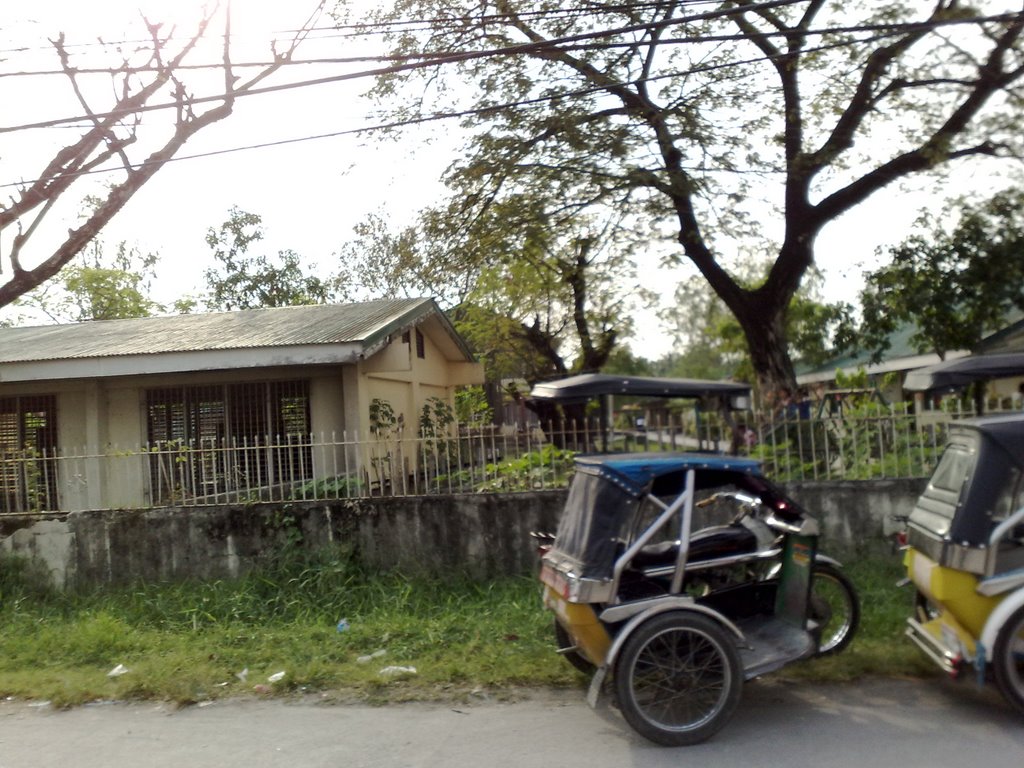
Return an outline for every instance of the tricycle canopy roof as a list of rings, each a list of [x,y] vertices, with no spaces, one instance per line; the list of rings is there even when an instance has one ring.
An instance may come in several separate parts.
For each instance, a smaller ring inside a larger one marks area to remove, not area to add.
[[[910,372],[904,383],[904,389],[911,391],[924,391],[956,388],[975,382],[1024,374],[1024,352],[970,356],[940,363]]]
[[[565,403],[582,402],[606,394],[671,398],[697,398],[713,395],[729,397],[750,396],[751,389],[748,384],[692,379],[645,377],[596,373],[588,373],[535,385],[530,395],[531,399]]]
[[[612,482],[631,495],[640,496],[655,479],[671,474],[680,473],[692,469],[696,471],[716,471],[732,472],[759,476],[761,472],[761,463],[753,459],[701,454],[641,453],[629,454],[578,456],[575,460],[576,466],[581,471],[600,476]]]
[[[1008,413],[963,420],[952,425],[952,431],[971,429],[981,433],[1007,453],[1015,464],[1024,467],[1024,413]]]

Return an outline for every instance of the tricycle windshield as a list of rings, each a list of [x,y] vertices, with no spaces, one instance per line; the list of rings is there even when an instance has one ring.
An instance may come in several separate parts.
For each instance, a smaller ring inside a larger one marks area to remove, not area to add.
[[[1004,518],[1015,509],[1020,495],[1021,457],[1015,450],[1018,438],[1016,432],[1024,435],[1024,421],[1018,417],[1012,420],[988,418],[963,422],[951,427],[949,441],[941,459],[910,517],[910,524],[942,538],[973,547],[984,546],[995,522]]]

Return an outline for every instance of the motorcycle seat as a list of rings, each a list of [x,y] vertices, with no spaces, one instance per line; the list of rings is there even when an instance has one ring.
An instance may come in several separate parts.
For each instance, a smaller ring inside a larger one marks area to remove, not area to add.
[[[691,535],[687,557],[688,562],[697,562],[738,555],[756,553],[758,545],[756,535],[742,525],[718,525],[698,530]],[[679,541],[666,541],[643,547],[632,560],[632,567],[643,569],[661,567],[674,564],[678,556]]]

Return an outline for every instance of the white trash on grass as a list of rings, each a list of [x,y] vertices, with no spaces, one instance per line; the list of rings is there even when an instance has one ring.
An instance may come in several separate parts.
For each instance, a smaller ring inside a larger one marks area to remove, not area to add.
[[[381,669],[379,673],[381,676],[388,677],[396,677],[400,676],[413,675],[417,674],[417,669],[413,666],[388,666]]]

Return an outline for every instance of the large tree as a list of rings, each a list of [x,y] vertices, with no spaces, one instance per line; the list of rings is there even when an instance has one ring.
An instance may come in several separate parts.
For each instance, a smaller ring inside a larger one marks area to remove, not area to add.
[[[174,27],[144,18],[146,39],[131,44],[98,42],[111,61],[105,66],[79,67],[74,42],[61,33],[52,40],[54,54],[79,115],[19,127],[23,130],[85,124],[77,138],[54,151],[51,159],[0,208],[0,233],[12,228],[15,234],[1,238],[4,282],[0,283],[0,308],[54,276],[79,253],[125,205],[196,133],[232,114],[237,99],[254,91],[265,79],[291,61],[296,49],[320,15],[319,7],[280,50],[275,49],[265,64],[238,66],[233,62],[230,13],[218,14],[217,3],[212,3],[189,35]],[[114,179],[87,217],[64,234],[56,244],[32,241],[53,214],[57,203],[85,187],[93,172],[108,171]],[[218,18],[224,18],[218,76],[211,77],[208,61],[195,69],[189,68],[204,38],[215,31],[210,25]],[[170,121],[155,120],[148,114],[158,109],[174,116]],[[16,106],[7,103],[7,118],[17,114]],[[106,88],[95,87],[97,77],[108,80]],[[96,40],[89,50],[95,52]]]
[[[1024,192],[1014,190],[998,194],[978,205],[951,204],[947,210],[961,210],[960,218],[952,229],[922,214],[921,231],[887,250],[891,262],[869,274],[860,297],[862,317],[858,328],[847,325],[842,334],[847,346],[869,350],[877,363],[890,346],[892,334],[905,325],[913,328],[910,339],[918,353],[935,352],[943,360],[949,351],[975,348],[987,333],[1000,329],[1014,309],[1024,312]]]
[[[821,0],[742,0],[698,5],[689,0],[617,3],[450,0],[400,0],[377,15],[403,64],[382,78],[376,92],[389,119],[422,120],[443,112],[462,114],[472,139],[446,178],[456,198],[483,211],[503,196],[533,190],[582,209],[603,205],[646,221],[662,236],[678,240],[676,257],[691,261],[738,320],[762,385],[790,384],[793,378],[786,328],[787,307],[815,259],[815,240],[828,223],[903,179],[974,158],[1016,153],[1021,147],[1020,102],[1022,7],[999,1],[967,6],[956,0],[838,3]],[[756,243],[775,256],[762,284],[747,287],[729,272],[730,260],[740,244]]]

